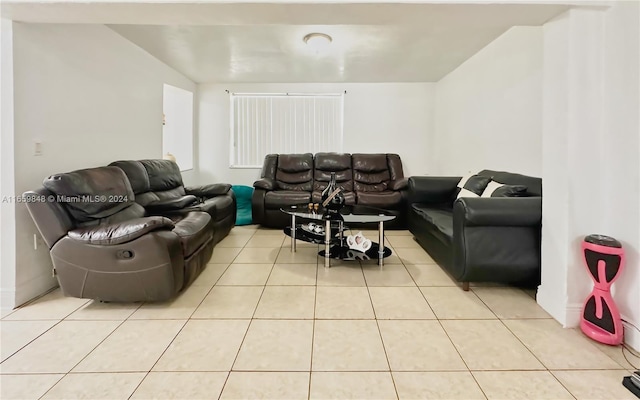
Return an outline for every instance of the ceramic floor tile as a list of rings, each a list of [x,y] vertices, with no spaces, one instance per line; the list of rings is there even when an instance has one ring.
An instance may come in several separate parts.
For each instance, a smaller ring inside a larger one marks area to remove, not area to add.
[[[267,281],[267,285],[298,285],[296,286],[312,285],[316,285],[317,266],[314,262],[313,264],[275,264]]]
[[[216,285],[242,285],[246,286],[259,285],[265,285],[274,264],[239,264],[233,263],[229,267],[219,280]]]
[[[249,248],[245,247],[238,255],[233,262],[234,263],[255,264],[259,263],[268,264],[273,264],[276,260],[281,247],[261,248]]]
[[[0,319],[6,317],[15,311],[13,309],[5,308],[0,308]]]
[[[631,371],[640,370],[640,357],[632,355],[627,349],[623,349],[622,345],[613,346],[591,341],[590,343],[595,346],[601,351],[615,361],[621,366],[626,369]]]
[[[463,321],[446,320],[440,322],[454,344],[470,370],[533,370],[544,369],[543,365],[529,351],[500,321],[484,320],[475,320]]]
[[[449,286],[447,287],[457,286],[457,283],[445,272],[443,268],[436,264],[411,264],[406,266],[406,268],[418,286]]]
[[[413,238],[413,234],[408,230],[392,230],[386,229],[385,232],[385,236],[412,236]]]
[[[369,287],[369,291],[377,319],[435,319],[435,315],[417,287]]]
[[[309,398],[314,399],[353,400],[351,399],[370,400],[397,399],[396,393],[390,372],[312,372],[311,377],[310,394]]]
[[[315,251],[319,251],[319,245],[316,243],[312,243],[304,241],[303,241],[299,239],[297,240],[296,241],[296,247],[299,248],[313,248],[317,250]],[[285,236],[284,240],[281,247],[285,248],[290,249],[291,243],[291,237],[289,236]]]
[[[222,393],[221,399],[259,399],[272,400],[308,399],[310,373],[306,372],[234,372],[230,373],[229,377]]]
[[[378,321],[384,345],[392,371],[445,371],[466,370],[466,366],[438,321]]]
[[[285,236],[282,229],[276,229],[260,227],[259,229],[255,230],[255,236],[266,235],[276,235]]]
[[[4,320],[59,320],[64,318],[91,300],[85,299],[81,299],[70,297],[65,297],[59,288],[52,292],[36,300],[32,303],[23,306],[13,312],[4,318]]]
[[[145,373],[102,373],[98,374],[68,374],[53,387],[42,399],[47,400],[59,399],[64,400],[78,399],[107,400],[128,399],[145,376]]]
[[[276,264],[318,264],[319,260],[318,254],[318,250],[316,248],[312,248],[304,247],[298,248],[296,252],[291,252],[290,248],[286,247],[281,247],[276,260]]]
[[[376,322],[372,320],[316,320],[315,327],[313,349],[313,371],[388,371],[389,367]]]
[[[248,233],[242,233],[234,234],[226,236],[225,238],[215,245],[217,249],[218,248],[225,248],[229,247],[234,248],[240,248],[244,247],[247,243],[253,236],[254,232]]]
[[[13,400],[38,399],[43,395],[61,379],[65,375],[61,374],[37,374],[33,375],[0,375],[0,398],[4,400]]]
[[[230,264],[228,263],[218,264],[220,263],[211,263],[206,265],[206,267],[191,285],[192,286],[205,286],[211,288],[219,279],[224,273]]]
[[[591,343],[590,339],[586,338],[580,331],[573,329],[564,329],[557,321],[550,319],[538,320],[529,319],[525,320],[507,320],[503,322],[537,357],[548,369],[617,369],[622,367]]]
[[[18,352],[0,364],[0,373],[64,373],[68,372],[119,326],[120,321],[62,321]]]
[[[249,325],[250,320],[189,320],[185,326],[168,348],[154,367],[154,371],[226,371],[230,370]]]
[[[233,371],[309,371],[311,363],[311,353],[313,330],[313,321],[295,320],[253,320],[250,326],[233,367]]]
[[[255,313],[254,318],[267,319],[314,319],[315,292],[315,287],[307,286],[266,286]]]
[[[505,319],[530,318],[551,318],[551,316],[538,305],[537,302],[528,295],[522,290],[517,288],[485,287],[476,287],[471,290],[500,318]]]
[[[208,293],[210,289],[205,286],[190,286],[176,297],[168,301],[164,302],[146,303],[141,306],[129,319],[179,319],[184,320],[189,318],[200,304]]]
[[[477,297],[473,291],[464,291],[457,287],[420,287],[420,288],[432,309],[439,319],[495,319],[497,318],[485,304]]]
[[[229,264],[233,262],[243,249],[241,248],[224,247],[220,247],[216,246],[214,248],[212,256],[208,262],[208,263],[213,264]]]
[[[350,286],[354,287],[361,286],[366,286],[362,269],[359,264],[352,263],[345,266],[333,266],[329,268],[325,268],[321,264],[318,268],[317,282],[318,286]]]
[[[104,303],[96,300],[92,300],[82,306],[66,318],[68,320],[116,320],[123,321],[133,314],[141,305],[141,303]]]
[[[120,326],[103,342],[83,360],[79,365],[74,368],[73,372],[144,372],[150,370],[184,325],[186,321],[180,320],[142,320],[140,321],[126,321]]]
[[[421,247],[418,243],[413,236],[405,235],[400,236],[390,235],[386,235],[386,241],[392,246],[397,249],[400,248],[410,248],[421,249]]]
[[[257,230],[261,229],[260,225],[256,224],[251,224],[249,225],[237,225],[232,228],[230,232],[230,235],[237,234],[243,235],[248,234],[254,234]]]
[[[177,399],[186,400],[217,399],[221,392],[228,374],[227,372],[151,372],[145,378],[131,397],[132,400],[162,399],[170,400]]]
[[[250,239],[245,246],[245,248],[268,248],[281,247],[285,239],[285,235],[256,235]]]
[[[1,346],[0,347],[1,361],[7,358],[58,323],[58,321],[48,321],[0,321]]]
[[[565,399],[570,400],[574,398],[556,379],[552,374],[546,371],[477,371],[472,373],[489,400],[523,400],[527,399],[536,400],[558,400]]]
[[[317,287],[315,319],[375,319],[369,293],[366,287]]]
[[[385,265],[380,268],[363,267],[363,270],[367,286],[371,287],[378,286],[416,286],[412,278],[402,264],[388,264],[390,265]]]
[[[392,253],[389,257],[384,258],[382,267],[389,265],[402,265],[403,263],[399,256],[398,256],[396,251],[387,244],[389,243],[385,243],[385,247],[389,247]],[[362,265],[371,268],[379,268],[378,262],[378,258],[372,258],[368,260],[361,260]]]
[[[586,370],[582,371],[550,371],[571,393],[577,400],[638,400],[633,394],[621,384],[623,377],[629,375],[628,371],[620,370],[603,370],[593,371]]]
[[[249,286],[215,286],[210,292],[193,314],[191,318],[230,318],[239,319],[252,317],[263,291],[263,287]]]
[[[428,399],[467,400],[482,400],[486,399],[470,372],[397,372],[393,371],[393,376],[399,399],[403,400]]]
[[[414,264],[412,265],[435,264],[435,262],[424,249],[420,248],[394,248],[397,254],[404,264],[407,265]]]

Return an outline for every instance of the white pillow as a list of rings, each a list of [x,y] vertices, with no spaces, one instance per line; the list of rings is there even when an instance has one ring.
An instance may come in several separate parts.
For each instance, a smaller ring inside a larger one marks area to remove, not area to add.
[[[466,197],[472,197],[476,198],[480,197],[475,193],[466,189],[462,188],[461,189],[456,198],[456,199]]]
[[[491,180],[483,192],[481,196],[482,197],[491,197],[491,196],[495,190],[505,185]]]

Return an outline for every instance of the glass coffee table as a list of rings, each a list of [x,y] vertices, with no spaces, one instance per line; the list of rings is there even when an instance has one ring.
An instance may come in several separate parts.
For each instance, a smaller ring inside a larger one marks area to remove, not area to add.
[[[341,209],[340,213],[329,218],[325,218],[324,211],[321,207],[318,211],[310,210],[306,204],[296,206],[284,207],[280,210],[291,216],[291,226],[285,228],[284,233],[291,237],[291,251],[296,252],[296,239],[308,242],[326,245],[324,249],[317,254],[325,259],[325,267],[330,267],[330,258],[346,260],[359,260],[378,259],[378,265],[382,266],[384,258],[390,256],[392,252],[389,248],[384,246],[384,222],[395,219],[395,217],[384,210],[365,206],[346,206]],[[370,248],[365,252],[352,249],[347,246],[344,235],[345,223],[378,223],[378,243],[373,242]],[[308,224],[298,223],[297,219],[316,221],[323,221],[318,223],[320,232],[308,228]]]

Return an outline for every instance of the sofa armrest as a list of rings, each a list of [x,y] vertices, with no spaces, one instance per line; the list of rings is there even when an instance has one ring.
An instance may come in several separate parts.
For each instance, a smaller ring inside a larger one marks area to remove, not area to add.
[[[408,186],[408,180],[407,178],[403,178],[401,179],[393,180],[389,182],[388,186],[390,190],[392,190],[397,191],[406,189]]]
[[[186,187],[185,191],[187,195],[193,195],[197,197],[211,198],[216,196],[223,195],[227,194],[231,189],[231,184],[226,184],[221,183],[217,184],[210,184],[201,186],[193,187]]]
[[[111,224],[99,225],[99,226],[76,229],[68,232],[69,238],[79,242],[95,245],[116,245],[128,242],[138,238],[154,230],[173,230],[174,224],[169,218],[157,217],[149,217],[133,219],[128,221]]]
[[[177,198],[167,199],[155,201],[146,205],[145,208],[149,213],[153,214],[160,213],[168,211],[173,211],[180,210],[195,204],[199,200],[193,195],[188,195]]]
[[[511,198],[461,198],[456,200],[453,207],[454,221],[462,222],[464,226],[525,226],[538,227],[541,225],[542,213],[542,197],[513,197]]]
[[[253,186],[257,189],[261,189],[269,191],[270,190],[275,190],[276,186],[274,181],[272,179],[266,178],[262,178],[254,182]]]
[[[439,204],[446,203],[450,204],[454,199],[457,189],[457,185],[461,178],[459,177],[442,177],[420,176],[408,178],[408,199],[409,203]]]

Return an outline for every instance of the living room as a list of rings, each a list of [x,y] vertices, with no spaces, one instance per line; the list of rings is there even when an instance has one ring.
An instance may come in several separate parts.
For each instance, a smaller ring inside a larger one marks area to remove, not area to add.
[[[405,176],[462,176],[489,168],[543,178],[542,279],[535,298],[538,304],[565,328],[577,327],[583,302],[593,288],[579,249],[583,236],[599,232],[619,239],[626,252],[626,268],[614,287],[614,297],[623,318],[626,345],[640,350],[640,274],[638,270],[640,173],[639,9],[637,2],[518,1],[489,4],[478,1],[457,2],[329,4],[253,4],[204,2],[199,4],[7,2],[2,3],[1,41],[2,133],[0,140],[0,187],[2,198],[11,198],[40,186],[44,178],[55,173],[107,165],[116,160],[162,158],[163,84],[168,84],[194,93],[193,169],[181,172],[186,186],[221,182],[251,186],[260,176],[260,168],[230,168],[230,93],[341,93],[344,100],[343,153],[398,153],[402,159]],[[2,300],[3,315],[56,287],[49,250],[35,235],[38,231],[24,204],[3,202],[0,217]],[[346,46],[339,55],[301,54],[304,34],[317,31],[332,35],[332,45]],[[229,54],[221,53],[222,65],[207,51],[221,45],[212,38],[224,36]]]

